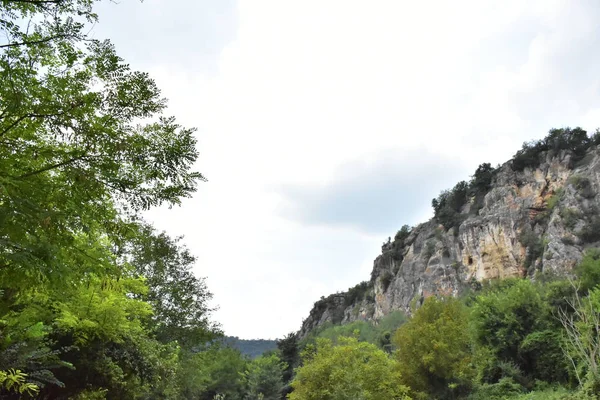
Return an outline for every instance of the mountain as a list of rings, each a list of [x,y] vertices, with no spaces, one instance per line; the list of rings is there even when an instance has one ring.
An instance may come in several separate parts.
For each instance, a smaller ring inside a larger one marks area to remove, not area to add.
[[[534,278],[540,274],[567,274],[581,258],[586,248],[597,246],[600,239],[600,166],[600,133],[590,137],[580,128],[552,129],[548,136],[541,140],[524,144],[512,159],[496,168],[484,163],[478,168],[470,182],[461,182],[432,201],[435,212],[433,219],[412,228],[405,226],[389,241],[382,246],[382,253],[375,259],[370,281],[359,284],[346,292],[333,294],[317,301],[300,328],[300,338],[326,322],[339,324],[360,320],[376,321],[397,309],[408,314],[428,297],[435,295],[457,295],[485,280],[518,276]]]
[[[259,356],[268,351],[275,350],[277,347],[275,340],[256,339],[241,339],[237,337],[226,336],[223,340],[225,344],[229,345],[229,346],[239,350],[243,354],[248,356],[251,358],[255,358]]]

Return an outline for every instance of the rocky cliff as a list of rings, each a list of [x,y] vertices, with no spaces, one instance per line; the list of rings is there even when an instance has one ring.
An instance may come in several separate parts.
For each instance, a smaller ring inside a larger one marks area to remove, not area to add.
[[[458,207],[456,222],[443,224],[438,216],[413,228],[400,230],[394,240],[383,245],[381,254],[375,259],[370,281],[358,285],[347,292],[335,294],[317,301],[308,318],[303,321],[299,336],[304,336],[311,330],[326,322],[345,323],[360,319],[376,320],[396,309],[409,313],[413,307],[418,307],[426,297],[434,295],[456,295],[466,288],[488,279],[512,277],[535,277],[540,273],[566,274],[581,258],[586,248],[595,245],[600,238],[600,197],[595,194],[600,192],[600,150],[593,139],[588,139],[584,150],[572,151],[568,149],[546,150],[548,146],[540,147],[543,151],[534,150],[535,163],[520,169],[514,159],[494,170],[489,184],[484,191],[466,196],[466,202]]]

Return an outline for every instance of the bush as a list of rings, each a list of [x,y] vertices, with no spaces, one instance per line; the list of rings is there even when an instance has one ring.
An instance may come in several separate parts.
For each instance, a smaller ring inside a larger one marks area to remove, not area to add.
[[[520,234],[518,239],[521,244],[526,248],[526,256],[523,265],[524,268],[529,271],[531,267],[535,266],[535,261],[543,255],[545,244],[544,240],[533,232],[529,230],[523,230]]]
[[[402,262],[403,258],[403,251],[406,244],[406,240],[407,240],[412,231],[411,227],[407,225],[403,225],[401,229],[396,233],[394,240],[392,244],[392,257],[395,261]]]
[[[573,156],[573,161],[578,161],[585,155],[585,151],[594,143],[588,136],[586,131],[578,127],[573,129],[569,128],[555,129],[551,129],[546,137],[541,140],[524,143],[521,150],[516,153],[512,160],[512,169],[516,171],[522,171],[526,168],[536,168],[540,165],[542,153],[549,152],[556,154],[562,150],[567,150],[572,152]]]
[[[401,382],[405,384],[425,398],[453,398],[457,395],[466,392],[470,386],[472,376],[470,345],[468,330],[468,312],[464,305],[458,300],[454,298],[440,299],[429,297],[408,322],[398,329],[393,340],[398,349],[396,353],[402,375]]]
[[[423,252],[423,259],[427,262],[429,261],[435,252],[436,248],[436,246],[435,241],[431,240],[430,240],[426,242],[426,244],[425,248]]]
[[[465,217],[460,214],[463,206],[468,202],[469,186],[467,182],[461,181],[451,190],[444,191],[436,198],[432,200],[432,206],[434,209],[434,217],[448,230],[453,227],[458,227]]]
[[[297,369],[297,374],[292,384],[294,391],[288,396],[292,400],[335,399],[363,399],[368,400],[391,399],[408,400],[408,388],[398,383],[400,379],[397,362],[375,346],[368,343],[360,342],[355,338],[340,338],[337,347],[328,339],[318,339],[316,348],[308,349],[303,353],[303,365]]]
[[[372,287],[371,283],[364,281],[349,289],[344,295],[344,302],[346,307],[356,303],[358,301],[362,301],[367,293]]]

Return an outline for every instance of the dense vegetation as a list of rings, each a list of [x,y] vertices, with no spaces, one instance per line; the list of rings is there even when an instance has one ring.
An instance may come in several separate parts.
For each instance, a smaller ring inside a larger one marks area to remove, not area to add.
[[[257,339],[242,339],[235,337],[225,336],[224,341],[227,345],[240,351],[240,353],[249,357],[253,359],[267,352],[274,351],[277,347],[277,343],[275,340]]]
[[[568,279],[539,274],[535,281],[520,278],[488,282],[459,298],[427,298],[408,321],[399,313],[392,314],[376,325],[360,321],[345,325],[328,325],[297,343],[296,373],[291,385],[294,390],[290,398],[297,399],[409,398],[418,399],[594,399],[600,388],[600,343],[597,330],[600,323],[600,250],[589,251],[576,269],[574,278]],[[385,338],[391,331],[391,342],[387,344]]]
[[[585,130],[578,128],[563,128],[559,129],[551,129],[548,135],[543,139],[524,143],[521,149],[515,154],[510,162],[510,167],[515,171],[522,171],[526,168],[537,168],[545,157],[553,157],[563,151],[570,155],[570,167],[574,167],[577,163],[582,161],[586,152],[590,147],[600,144],[600,132],[597,132],[590,137]],[[469,182],[462,181],[449,190],[442,191],[440,195],[432,200],[432,205],[435,219],[447,229],[456,228],[466,219],[468,215],[463,208],[470,203],[469,214],[476,215],[482,206],[485,195],[491,188],[493,179],[497,172],[498,168],[493,168],[488,162],[479,166]]]
[[[193,129],[181,127],[172,116],[163,115],[166,103],[150,76],[130,69],[109,43],[87,37],[87,27],[97,19],[92,7],[95,0],[0,0],[0,275],[0,398],[93,399],[283,399],[433,399],[594,399],[600,390],[600,251],[591,249],[577,268],[574,281],[538,275],[535,281],[518,279],[488,283],[460,298],[428,298],[409,320],[398,311],[373,324],[362,320],[346,325],[328,324],[300,340],[294,332],[277,341],[275,350],[254,349],[251,360],[223,341],[219,326],[210,320],[209,292],[204,280],[193,275],[195,259],[181,241],[155,229],[141,218],[141,212],[155,206],[180,204],[181,199],[192,195],[203,176],[192,168],[198,156]],[[432,201],[436,218],[447,230],[461,223],[466,203],[475,214],[497,171],[488,164],[482,164],[469,182],[462,182]],[[600,143],[600,137],[577,128],[552,130],[544,140],[525,144],[511,162],[515,171],[538,166],[544,153],[569,152],[573,163],[582,162],[586,149]],[[372,282],[363,282],[349,291],[318,300],[315,309],[335,306],[340,309],[374,297]],[[598,240],[598,210],[561,210],[566,220],[576,220],[587,212],[588,222],[578,233],[584,243]],[[405,225],[389,243],[398,262],[412,229]],[[574,177],[572,183],[583,197],[589,196],[590,182]],[[539,248],[543,241],[526,233],[520,239],[530,248]],[[334,315],[333,322],[341,322],[344,315]]]
[[[89,26],[97,21],[92,0],[55,0],[41,1],[1,0],[0,5],[0,243],[0,398],[104,399],[213,399],[216,395],[228,398],[278,398],[285,366],[275,353],[249,361],[236,350],[220,345],[220,328],[210,320],[209,293],[204,280],[193,275],[194,258],[178,239],[157,231],[141,219],[141,212],[153,206],[179,204],[182,198],[190,196],[204,177],[192,169],[198,155],[193,129],[180,126],[172,116],[164,115],[166,104],[153,80],[147,74],[132,70],[116,53],[110,42],[88,38]]]

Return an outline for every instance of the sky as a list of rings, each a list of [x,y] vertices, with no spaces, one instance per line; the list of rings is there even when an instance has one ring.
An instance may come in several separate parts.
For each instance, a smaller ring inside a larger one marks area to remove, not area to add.
[[[183,125],[196,127],[200,156],[196,168],[209,179],[179,207],[152,209],[145,218],[173,236],[184,235],[184,242],[198,258],[194,272],[205,279],[214,297],[211,304],[219,309],[212,316],[230,336],[273,339],[299,329],[317,299],[369,279],[371,268],[383,242],[405,224],[414,225],[431,217],[431,198],[469,176],[481,162],[505,163],[525,141],[543,137],[551,127],[580,126],[592,133],[600,124],[600,5],[597,0],[406,1],[304,0],[144,0],[103,1],[97,8],[100,20],[91,33],[97,39],[111,39],[120,55],[136,69],[150,73],[169,100],[169,112]]]

